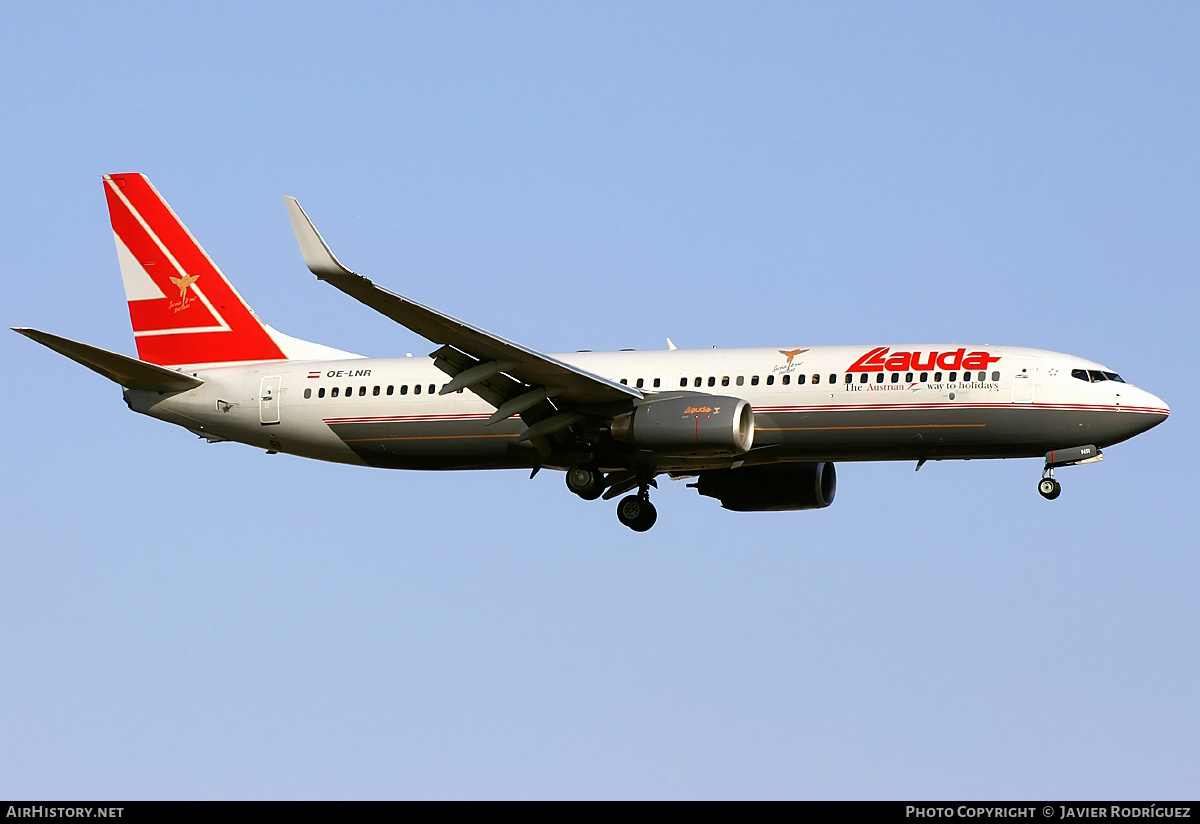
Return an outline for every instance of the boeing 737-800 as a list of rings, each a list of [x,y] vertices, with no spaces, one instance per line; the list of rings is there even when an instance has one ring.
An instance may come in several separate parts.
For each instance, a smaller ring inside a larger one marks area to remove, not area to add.
[[[130,409],[179,425],[210,441],[238,441],[264,450],[371,467],[436,470],[501,469],[564,470],[567,488],[584,499],[624,497],[616,508],[620,522],[639,532],[650,528],[658,517],[648,495],[658,476],[694,479],[693,487],[733,511],[823,509],[835,499],[835,461],[928,460],[1045,457],[1038,491],[1050,500],[1061,493],[1054,468],[1101,460],[1101,449],[1154,427],[1170,414],[1163,400],[1126,382],[1108,367],[1070,355],[1010,346],[938,344],[839,346],[787,345],[768,348],[600,352],[546,355],[394,294],[341,265],[294,198],[285,201],[306,265],[317,277],[436,344],[428,357],[368,358],[283,335],[260,321],[143,174],[116,174],[103,178],[138,354],[137,359],[25,327],[15,330],[119,383]]]

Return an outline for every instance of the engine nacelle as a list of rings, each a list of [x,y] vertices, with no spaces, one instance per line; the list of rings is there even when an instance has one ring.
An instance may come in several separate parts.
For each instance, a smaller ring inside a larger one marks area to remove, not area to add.
[[[734,511],[787,511],[825,508],[833,502],[836,490],[836,474],[834,464],[830,462],[777,464],[700,472],[695,486],[700,494],[718,499],[724,508]]]
[[[637,406],[634,411],[617,416],[612,422],[610,429],[613,438],[642,448],[675,455],[740,455],[750,450],[754,437],[754,418],[752,406],[742,398],[697,393],[650,399]]]

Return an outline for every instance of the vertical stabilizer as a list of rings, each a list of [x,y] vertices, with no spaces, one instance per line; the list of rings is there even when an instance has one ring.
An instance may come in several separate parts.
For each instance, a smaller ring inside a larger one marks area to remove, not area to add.
[[[193,366],[354,356],[349,353],[294,339],[276,332],[259,319],[143,174],[106,174],[104,184],[139,359],[163,366]]]

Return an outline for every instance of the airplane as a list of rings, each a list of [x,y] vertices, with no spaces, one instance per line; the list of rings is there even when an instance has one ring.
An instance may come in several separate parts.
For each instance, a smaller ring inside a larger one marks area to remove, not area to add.
[[[928,460],[1044,457],[1039,493],[1052,501],[1062,492],[1054,469],[1102,460],[1102,449],[1148,430],[1169,417],[1168,404],[1100,364],[1067,354],[1013,346],[934,344],[711,349],[640,351],[543,354],[389,291],[342,265],[294,197],[284,200],[304,261],[315,276],[436,345],[427,357],[370,358],[284,335],[260,320],[143,174],[115,174],[102,177],[138,354],[135,358],[25,327],[13,329],[118,383],[131,410],[181,426],[210,442],[235,441],[278,453],[370,467],[423,470],[527,469],[564,471],[567,489],[586,500],[619,498],[618,521],[638,533],[652,528],[658,516],[648,494],[660,475],[682,480],[731,511],[807,510],[828,507],[836,497],[836,461],[915,461],[917,470]]]

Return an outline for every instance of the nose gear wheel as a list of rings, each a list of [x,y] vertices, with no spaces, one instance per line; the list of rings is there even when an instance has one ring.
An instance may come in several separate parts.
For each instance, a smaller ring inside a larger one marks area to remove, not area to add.
[[[1061,486],[1058,481],[1054,478],[1054,471],[1052,466],[1047,466],[1043,471],[1043,476],[1038,485],[1038,491],[1046,500],[1055,500],[1061,493]]]
[[[1041,495],[1048,500],[1055,500],[1061,493],[1061,486],[1058,481],[1051,477],[1046,477],[1041,479],[1038,485],[1038,490]]]

